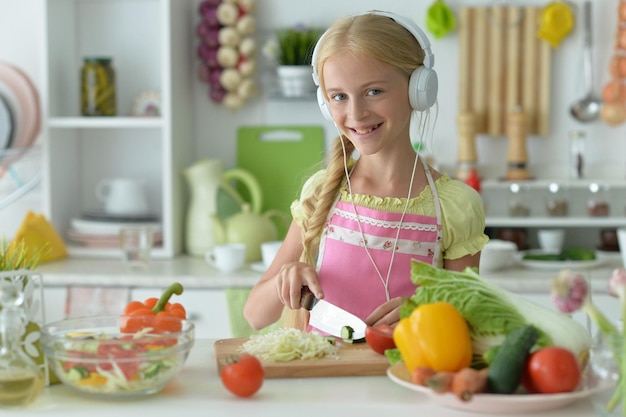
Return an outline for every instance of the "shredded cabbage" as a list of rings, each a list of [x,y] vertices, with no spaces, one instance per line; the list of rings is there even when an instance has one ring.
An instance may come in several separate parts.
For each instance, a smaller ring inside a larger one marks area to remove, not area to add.
[[[335,345],[331,344],[327,337],[317,333],[307,333],[297,329],[291,328],[280,328],[276,330],[265,334],[253,336],[241,346],[241,351],[257,357],[263,360],[270,360],[280,362],[285,362],[300,359],[300,360],[319,359],[327,355],[337,355],[337,349]]]

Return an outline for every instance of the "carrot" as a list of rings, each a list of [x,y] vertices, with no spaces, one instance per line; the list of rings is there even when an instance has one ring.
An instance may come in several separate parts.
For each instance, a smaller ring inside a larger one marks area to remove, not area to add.
[[[418,366],[414,368],[411,376],[411,380],[414,384],[425,386],[426,384],[426,380],[432,376],[437,372],[430,367],[424,366]]]
[[[455,373],[452,383],[452,386],[451,390],[454,395],[462,401],[467,401],[471,400],[474,394],[486,391],[487,385],[488,368],[486,368],[479,370],[467,367]]]
[[[443,393],[450,392],[452,388],[452,382],[456,372],[443,371],[439,371],[432,376],[426,379],[426,386],[430,387],[434,391],[438,393]]]

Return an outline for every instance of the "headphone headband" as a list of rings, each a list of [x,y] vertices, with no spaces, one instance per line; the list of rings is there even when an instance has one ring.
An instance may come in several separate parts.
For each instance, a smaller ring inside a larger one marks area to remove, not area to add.
[[[417,41],[425,54],[423,63],[423,67],[416,68],[409,81],[409,95],[411,106],[415,109],[421,111],[425,110],[435,103],[438,87],[437,75],[433,69],[434,65],[434,56],[432,52],[430,43],[428,38],[421,28],[411,20],[405,17],[389,12],[373,10],[367,12],[361,13],[355,16],[367,15],[368,14],[388,17],[411,33]],[[318,87],[317,94],[318,103],[323,114],[327,119],[332,120],[325,97],[320,88],[320,83],[319,76],[316,69],[316,64],[318,52],[318,47],[327,32],[324,32],[319,38],[313,50],[311,62],[313,69],[312,77],[315,84]]]

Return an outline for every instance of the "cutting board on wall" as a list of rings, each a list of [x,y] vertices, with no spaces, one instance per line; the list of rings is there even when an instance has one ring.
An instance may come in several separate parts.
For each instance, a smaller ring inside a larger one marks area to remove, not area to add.
[[[270,210],[279,210],[290,216],[290,205],[298,197],[302,186],[307,178],[320,167],[320,163],[324,158],[325,142],[323,126],[265,125],[263,126],[243,126],[238,129],[237,136],[237,166],[248,171],[256,177],[260,184],[263,197],[263,212]],[[280,230],[281,239],[286,230]],[[241,190],[243,195],[246,190]]]
[[[296,360],[287,362],[261,361],[266,378],[294,378],[317,377],[346,376],[376,376],[385,375],[390,365],[386,357],[375,352],[365,343],[357,344],[340,344],[337,356],[329,356],[314,360]],[[214,350],[219,374],[231,357],[241,354],[240,347],[249,339],[245,338],[235,338],[217,340],[214,345]]]

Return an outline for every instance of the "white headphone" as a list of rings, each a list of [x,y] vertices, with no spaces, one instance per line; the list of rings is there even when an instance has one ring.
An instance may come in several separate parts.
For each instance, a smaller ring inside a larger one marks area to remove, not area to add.
[[[423,65],[415,69],[411,75],[409,81],[409,101],[412,108],[418,111],[423,111],[429,108],[435,103],[438,89],[438,80],[436,72],[433,70],[434,62],[434,56],[432,53],[429,40],[421,28],[408,18],[388,12],[378,11],[370,11],[362,14],[370,14],[384,16],[388,17],[409,31],[419,43],[425,54]],[[312,54],[313,80],[317,88],[317,100],[321,111],[325,118],[332,121],[332,116],[330,112],[329,105],[320,86],[319,78],[315,66],[318,50],[318,46],[326,32],[320,36]]]

